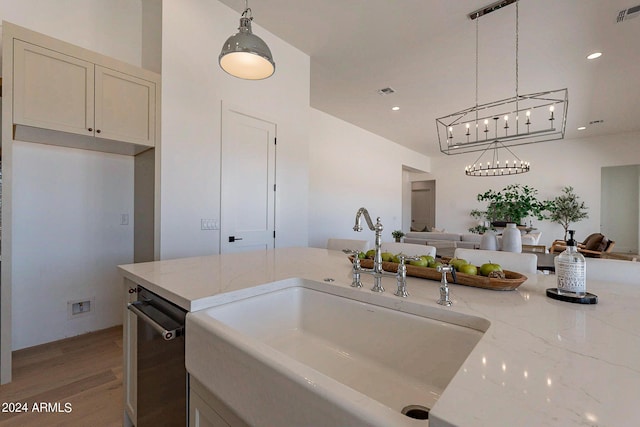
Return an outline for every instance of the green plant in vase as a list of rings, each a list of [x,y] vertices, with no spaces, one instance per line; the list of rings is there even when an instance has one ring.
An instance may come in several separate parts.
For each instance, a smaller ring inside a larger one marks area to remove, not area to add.
[[[401,238],[405,236],[405,233],[400,230],[396,230],[392,231],[392,236],[395,240],[396,242],[400,242]]]
[[[523,220],[528,217],[534,217],[539,220],[543,220],[548,218],[546,213],[551,206],[551,202],[538,200],[537,195],[537,190],[529,186],[520,184],[510,184],[499,191],[489,190],[486,192],[477,195],[477,200],[488,202],[487,210],[485,214],[487,219],[493,223],[497,222],[514,223],[518,225],[524,225]]]
[[[550,203],[551,205],[549,209],[550,213],[549,218],[550,220],[563,226],[564,230],[564,240],[566,241],[569,227],[573,223],[588,218],[587,208],[584,202],[579,200],[579,196],[574,193],[573,187],[569,186],[562,189],[563,194],[557,197],[552,201]]]

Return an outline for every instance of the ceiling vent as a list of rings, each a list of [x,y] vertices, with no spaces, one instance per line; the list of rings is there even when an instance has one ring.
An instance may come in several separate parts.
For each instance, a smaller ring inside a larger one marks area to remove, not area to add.
[[[640,5],[636,6],[622,10],[618,13],[616,21],[618,23],[640,16]]]
[[[392,94],[396,92],[393,88],[389,87],[387,87],[385,88],[380,89],[376,92],[381,95],[388,95]]]

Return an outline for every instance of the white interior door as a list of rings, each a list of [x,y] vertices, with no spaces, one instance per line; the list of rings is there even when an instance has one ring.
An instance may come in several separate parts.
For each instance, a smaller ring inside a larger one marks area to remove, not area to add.
[[[275,244],[275,154],[276,125],[272,123],[223,106],[222,113],[221,218],[221,253],[237,252],[273,248]]]
[[[639,248],[640,216],[640,165],[601,167],[601,217],[600,232],[610,240],[615,240],[614,252],[637,253]]]
[[[434,179],[429,181],[417,181],[412,183],[411,204],[412,217],[411,222],[412,227],[416,229],[423,229],[423,227],[427,226],[429,230],[435,226],[435,183]]]

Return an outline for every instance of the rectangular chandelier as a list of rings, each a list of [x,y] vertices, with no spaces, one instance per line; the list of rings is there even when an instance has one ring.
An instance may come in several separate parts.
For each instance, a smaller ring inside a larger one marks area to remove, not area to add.
[[[560,139],[564,139],[568,102],[568,89],[563,89],[516,96],[510,98],[476,106],[436,119],[440,152],[450,155],[481,151],[487,149],[491,144],[499,142],[501,146],[507,147]]]

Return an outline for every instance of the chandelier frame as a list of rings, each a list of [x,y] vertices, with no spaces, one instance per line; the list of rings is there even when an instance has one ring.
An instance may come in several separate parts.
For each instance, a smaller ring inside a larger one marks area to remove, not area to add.
[[[476,52],[475,63],[475,105],[460,111],[436,119],[436,123],[439,147],[441,152],[448,155],[461,154],[494,149],[494,154],[500,148],[506,148],[514,146],[563,139],[565,134],[568,105],[568,88],[538,92],[524,95],[519,94],[519,0],[501,0],[483,8],[475,11],[466,16],[475,21],[476,33],[475,48]],[[480,17],[509,5],[515,2],[515,96],[483,104],[478,104],[479,24]],[[528,173],[528,169],[519,173]]]

